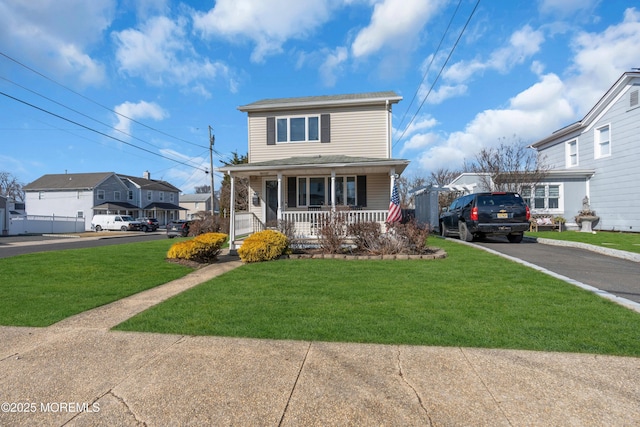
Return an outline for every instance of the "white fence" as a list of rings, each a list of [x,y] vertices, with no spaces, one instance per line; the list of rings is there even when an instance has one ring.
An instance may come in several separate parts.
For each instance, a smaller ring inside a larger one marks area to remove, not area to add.
[[[8,230],[8,235],[33,234],[43,234],[50,233],[54,234],[67,233],[77,233],[85,231],[85,222],[84,218],[57,216],[49,216],[27,215],[28,216],[13,217],[9,219]]]

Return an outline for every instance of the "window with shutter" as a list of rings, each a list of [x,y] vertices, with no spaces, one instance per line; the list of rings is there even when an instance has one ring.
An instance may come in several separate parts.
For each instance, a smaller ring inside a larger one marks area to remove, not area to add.
[[[630,92],[630,107],[634,107],[638,105],[639,98],[638,95],[638,90],[633,90],[635,91]]]

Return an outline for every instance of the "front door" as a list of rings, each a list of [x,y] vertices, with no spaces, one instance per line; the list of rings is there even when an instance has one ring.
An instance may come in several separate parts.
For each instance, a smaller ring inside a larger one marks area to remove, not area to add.
[[[277,188],[278,184],[276,180],[266,180],[265,183],[266,216],[266,226],[273,226],[277,225],[278,190]]]

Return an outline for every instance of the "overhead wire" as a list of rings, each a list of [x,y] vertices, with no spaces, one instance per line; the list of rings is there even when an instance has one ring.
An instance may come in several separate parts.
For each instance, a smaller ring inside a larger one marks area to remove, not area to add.
[[[204,172],[208,170],[198,168],[192,165],[163,155],[145,148],[138,146],[95,129],[47,110],[43,108],[0,91],[0,95],[2,95],[13,100],[63,120],[98,134],[114,140],[156,156],[190,167],[198,169]]]
[[[171,138],[197,147],[209,149],[209,148],[175,136],[150,126],[125,115],[114,110],[80,93],[64,85],[36,70],[0,51],[0,55],[26,69],[55,84],[96,105],[132,122]]]
[[[462,29],[450,51],[446,59],[442,65],[437,75],[417,110],[414,114],[409,122],[400,136],[392,146],[393,148],[399,142],[401,141],[405,134],[408,130],[420,111],[439,79],[447,64],[460,41],[479,5],[480,1],[481,0],[477,0],[475,5],[469,16],[466,21]]]

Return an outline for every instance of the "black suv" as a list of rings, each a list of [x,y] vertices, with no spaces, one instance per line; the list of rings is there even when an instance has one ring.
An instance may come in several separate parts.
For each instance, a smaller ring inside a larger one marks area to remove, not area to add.
[[[150,231],[156,231],[159,227],[159,223],[157,219],[155,218],[142,217],[142,218],[135,219],[141,223],[140,229],[145,232]]]
[[[524,231],[529,229],[530,210],[520,195],[512,192],[493,192],[491,193],[477,193],[468,195],[455,199],[451,204],[441,215],[439,220],[440,234],[444,237],[451,235],[457,235],[461,240],[471,241],[475,238],[482,238],[488,235],[505,235],[511,243],[518,243],[522,241]]]

